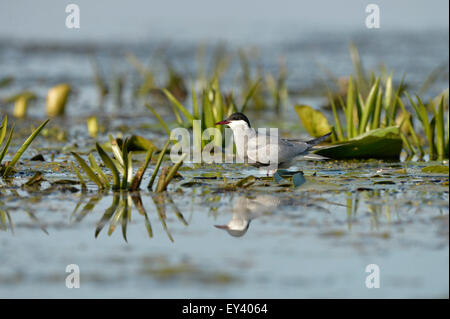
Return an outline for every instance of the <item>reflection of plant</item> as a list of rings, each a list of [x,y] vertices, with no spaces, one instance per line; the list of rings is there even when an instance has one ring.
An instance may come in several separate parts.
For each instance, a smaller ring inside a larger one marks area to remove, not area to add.
[[[97,163],[92,153],[88,156],[90,165],[79,155],[73,151],[72,154],[88,177],[101,189],[108,189],[112,187],[113,190],[129,190],[131,191],[138,190],[145,172],[151,160],[154,149],[149,147],[144,163],[133,177],[133,173],[131,143],[131,139],[125,139],[121,144],[119,140],[110,137],[111,148],[115,158],[110,157],[100,145],[96,142],[96,149],[105,166],[109,168],[112,174],[113,180],[111,185],[106,175]],[[170,182],[177,172],[185,157],[185,155],[181,157],[180,161],[169,169],[163,166],[156,188],[156,192],[161,192],[165,190]],[[162,161],[164,155],[168,148],[170,140],[168,140],[161,151],[158,159],[148,187],[151,190]],[[86,189],[86,184],[81,174],[72,162],[72,166],[80,181],[83,188]]]
[[[4,207],[3,209],[4,203],[0,201],[0,230],[4,231],[6,232],[8,228],[10,229],[13,234],[14,232],[14,225],[12,221],[11,217],[8,211]]]
[[[14,233],[14,223],[8,210],[4,202],[0,201],[0,230],[5,231],[5,232],[9,229],[13,235]],[[23,210],[30,219],[32,223],[38,225],[43,232],[48,235],[49,234],[45,226],[36,216],[33,212],[28,209]],[[21,197],[15,192],[13,192],[15,196]]]
[[[98,221],[95,232],[96,239],[107,223],[109,223],[108,236],[112,235],[118,225],[121,225],[123,238],[127,241],[127,227],[128,223],[131,219],[132,205],[134,204],[140,215],[144,216],[146,229],[150,238],[153,238],[153,230],[147,213],[143,205],[141,197],[138,192],[114,192],[112,203],[105,211],[101,219]],[[174,241],[172,236],[169,231],[166,222],[166,204],[169,204],[173,209],[176,215],[183,225],[187,226],[188,224],[179,210],[167,193],[160,194],[155,194],[152,198],[154,202],[159,219],[167,235],[172,242]],[[78,203],[73,213],[77,217],[74,219],[78,222],[82,220],[88,213],[92,211],[95,206],[100,200],[103,197],[99,194],[91,198],[78,214],[77,212],[81,204],[82,203]]]
[[[3,148],[0,152],[0,174],[5,178],[12,174],[15,165],[25,151],[33,141],[39,134],[49,120],[44,121],[38,128],[34,130],[30,136],[28,137],[20,148],[10,161],[2,165],[2,162],[8,151],[10,145],[14,130],[14,126],[10,129],[8,137]],[[7,130],[7,116],[5,116],[0,126],[0,146],[1,146],[6,136]]]

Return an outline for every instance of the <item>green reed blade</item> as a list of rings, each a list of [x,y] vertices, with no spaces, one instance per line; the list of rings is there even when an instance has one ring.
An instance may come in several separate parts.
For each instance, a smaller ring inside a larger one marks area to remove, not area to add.
[[[191,122],[195,119],[194,118],[190,112],[173,96],[171,92],[164,88],[162,90],[172,104],[185,116],[189,123],[193,123]]]
[[[447,116],[446,129],[446,131],[445,152],[446,155],[449,156],[449,152],[450,134],[450,119],[449,112],[446,112]]]
[[[424,132],[427,139],[429,149],[429,153],[430,159],[434,159],[435,155],[434,130],[434,118],[429,122],[428,116],[428,112],[426,106],[422,102],[419,96],[416,95],[417,103],[413,102],[409,95],[407,95],[410,101],[418,116],[420,121],[423,125]],[[434,110],[434,104],[433,107]]]
[[[135,190],[139,189],[142,179],[151,159],[153,153],[153,149],[151,149],[147,152],[146,157],[144,163],[136,173],[130,185],[130,190],[134,191]]]
[[[133,152],[129,152],[128,155],[128,162],[127,169],[128,167],[127,178],[127,186],[128,188],[131,184],[133,177],[133,173],[132,156]]]
[[[113,138],[112,135],[109,135],[110,142],[112,151],[116,159],[123,169],[125,167],[125,163],[122,155],[122,151],[119,146],[116,139]]]
[[[83,191],[87,189],[86,184],[86,183],[83,177],[73,162],[74,161],[70,161],[72,169],[73,169],[79,180]]]
[[[0,126],[0,146],[1,146],[6,135],[7,129],[7,116],[6,114]],[[0,161],[1,163],[1,159]]]
[[[151,192],[152,188],[152,187],[161,164],[165,153],[167,150],[171,142],[170,137],[166,142],[161,151],[159,156],[149,183],[147,187]]]
[[[125,189],[128,188],[128,176],[129,170],[128,163],[129,165],[128,152],[128,138],[124,138],[126,139],[123,141],[121,153],[123,158],[124,164],[124,173],[122,177],[121,188],[121,189]]]
[[[395,103],[395,101],[393,99],[393,88],[392,79],[393,75],[392,72],[386,80],[385,89],[385,93],[383,102],[383,106],[386,112],[391,109],[393,103]]]
[[[96,144],[96,149],[99,155],[104,163],[110,170],[112,174],[113,178],[113,189],[120,189],[120,177],[119,172],[117,168],[120,164],[119,163],[115,164],[111,158],[109,156],[97,142]]]
[[[342,141],[344,140],[344,136],[341,125],[339,117],[337,112],[335,103],[331,93],[329,89],[327,87],[328,96],[331,106],[335,122],[336,129],[335,130],[337,135],[337,139],[338,141]]]
[[[152,112],[159,122],[166,132],[169,137],[170,135],[170,130],[166,123],[165,122],[161,117],[156,111],[154,108],[154,107],[147,103],[145,103],[145,106]]]
[[[211,102],[209,96],[210,92],[212,95],[212,91],[208,89],[204,91],[203,96],[203,103],[202,114],[203,122],[205,126],[205,128],[210,128],[215,127],[214,114],[213,114]]]
[[[181,157],[179,161],[171,168],[166,177],[163,184],[161,189],[157,190],[157,192],[160,192],[166,190],[168,185],[171,181],[177,172],[179,168],[182,164],[187,155],[185,152]]]
[[[88,176],[94,183],[98,185],[99,188],[103,189],[105,186],[99,178],[91,168],[84,160],[84,159],[79,156],[76,152],[71,152],[71,153],[75,158],[79,164]]]
[[[380,78],[377,78],[370,91],[363,109],[362,111],[361,120],[359,128],[359,134],[364,134],[362,133],[366,132],[367,126],[369,122],[370,117],[373,116],[373,113],[376,106],[376,102],[378,94],[379,88]]]
[[[374,113],[372,119],[371,128],[372,130],[380,127],[380,120],[382,104],[382,90],[380,89],[377,96]]]
[[[197,96],[195,91],[194,84],[192,86],[192,98],[193,110],[193,114],[196,119],[199,119],[199,109],[198,105]]]
[[[245,113],[249,100],[252,98],[256,91],[262,79],[263,78],[258,78],[253,84],[247,94],[244,100],[244,102],[241,108],[241,113]]]
[[[347,97],[345,113],[346,114],[347,134],[347,138],[350,139],[354,137],[354,131],[355,133],[354,126],[353,114],[354,110],[354,88],[353,79],[352,75],[350,75],[348,84],[347,93]]]
[[[41,131],[49,121],[49,119],[45,121],[36,129],[34,131],[27,139],[19,149],[7,166],[3,174],[4,177],[7,176],[12,169],[25,151],[33,141],[39,134]]]
[[[10,143],[11,143],[12,138],[15,126],[14,123],[11,129],[5,145],[1,153],[0,154],[0,165],[6,155],[8,151]]]
[[[420,158],[422,158],[424,154],[423,148],[422,148],[420,140],[414,130],[412,124],[411,119],[411,115],[406,109],[400,97],[397,97],[397,100],[398,104],[402,110],[407,116],[407,120],[406,124],[408,127],[409,132],[413,140],[415,146],[418,150]]]
[[[354,135],[355,137],[359,134],[358,133],[359,126],[361,122],[364,105],[364,100],[361,93],[358,92],[358,95],[356,101],[357,120],[358,126],[355,125],[354,128]]]
[[[104,184],[105,188],[109,189],[110,187],[110,185],[107,177],[98,165],[92,153],[90,153],[88,157],[91,167],[93,170],[93,171],[97,173],[99,177],[103,184]]]
[[[444,97],[442,96],[435,116],[436,120],[436,148],[437,154],[439,158],[443,158],[445,154],[445,136],[444,138],[445,133],[444,124]]]

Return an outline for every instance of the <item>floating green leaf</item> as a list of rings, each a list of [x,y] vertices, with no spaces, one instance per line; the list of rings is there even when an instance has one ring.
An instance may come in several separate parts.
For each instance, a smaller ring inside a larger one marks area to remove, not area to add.
[[[325,148],[319,149],[316,154],[334,159],[362,159],[367,158],[390,159],[398,159],[402,148],[402,140],[400,136],[400,132],[398,127],[392,126],[393,127],[382,128],[374,130],[346,142],[340,142]]]
[[[309,106],[305,105],[295,105],[294,107],[297,114],[302,122],[303,125],[309,134],[314,137],[319,137],[325,135],[331,131],[331,127],[328,122],[327,118],[320,111],[316,110]]]

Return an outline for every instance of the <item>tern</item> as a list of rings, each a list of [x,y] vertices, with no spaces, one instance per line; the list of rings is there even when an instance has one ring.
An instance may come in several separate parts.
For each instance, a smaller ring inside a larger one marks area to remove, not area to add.
[[[250,122],[247,117],[242,113],[237,112],[232,114],[224,120],[216,123],[216,125],[226,125],[231,128],[236,146],[237,154],[240,157],[248,164],[259,168],[263,167],[267,168],[267,175],[274,172],[279,168],[287,169],[293,165],[294,159],[301,156],[311,159],[323,159],[325,158],[317,155],[312,156],[308,154],[315,146],[328,138],[331,134],[331,132],[315,139],[307,141],[303,141],[295,139],[284,139],[268,134],[263,135],[250,126]]]

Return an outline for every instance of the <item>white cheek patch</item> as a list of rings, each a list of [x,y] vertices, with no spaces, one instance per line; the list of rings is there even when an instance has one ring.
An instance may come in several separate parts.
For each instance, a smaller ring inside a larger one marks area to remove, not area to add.
[[[248,128],[248,124],[244,121],[242,120],[239,120],[235,121],[231,121],[228,125],[230,128],[235,129],[246,129]]]

